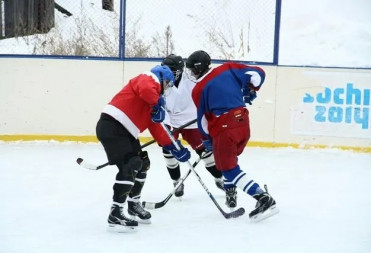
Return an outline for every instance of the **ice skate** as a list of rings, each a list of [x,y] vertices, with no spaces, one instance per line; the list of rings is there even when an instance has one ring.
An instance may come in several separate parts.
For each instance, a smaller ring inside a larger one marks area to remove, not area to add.
[[[151,213],[144,209],[139,201],[128,201],[128,208],[127,210],[132,219],[144,224],[150,224],[151,222]]]
[[[108,219],[108,231],[112,232],[127,233],[134,232],[137,230],[138,222],[130,219],[126,217],[125,216],[123,212],[123,206],[120,206],[116,204],[111,205],[111,210]]]
[[[236,207],[237,205],[237,191],[236,187],[232,187],[227,189],[226,190],[226,205],[230,208],[232,209]]]
[[[276,209],[276,203],[275,201],[268,192],[265,192],[258,195],[253,196],[257,201],[257,203],[255,208],[249,215],[251,221],[256,222],[266,219],[278,213],[279,211],[277,207]],[[266,191],[267,189],[265,185]]]
[[[184,184],[182,184],[184,183],[180,184],[178,188],[176,189],[174,194],[175,196],[180,198],[181,197],[184,195]],[[174,181],[174,188],[178,183],[178,181],[179,183],[181,179],[177,179],[179,180]]]

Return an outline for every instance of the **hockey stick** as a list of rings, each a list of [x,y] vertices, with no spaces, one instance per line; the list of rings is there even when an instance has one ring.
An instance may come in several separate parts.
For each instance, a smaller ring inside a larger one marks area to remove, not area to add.
[[[187,164],[192,172],[195,174],[198,180],[201,184],[206,192],[218,209],[226,219],[232,218],[236,218],[244,214],[245,213],[245,209],[243,208],[242,207],[229,213],[226,213],[220,206],[208,189],[204,183],[201,178],[198,174],[194,169],[189,160],[188,159]],[[178,143],[177,143],[169,130],[163,122],[161,122],[161,124],[168,136],[169,137],[176,148],[178,150],[180,150]]]
[[[170,194],[163,200],[159,202],[149,202],[143,201],[142,204],[143,207],[149,209],[155,209],[163,207],[170,199],[174,194],[179,186],[183,183],[190,174],[192,172],[191,168],[187,173],[174,187],[174,188]],[[195,168],[200,161],[201,159],[201,157],[200,157],[193,163],[192,167]]]
[[[81,158],[77,158],[76,162],[81,166],[87,169],[94,170],[98,170],[109,165],[109,162],[104,163],[104,164],[97,166],[89,163],[85,161]]]
[[[76,162],[81,166],[87,169],[94,170],[98,170],[105,167],[109,165],[109,162],[107,162],[98,166],[92,164],[85,161],[81,158],[77,158]],[[171,132],[173,134],[196,122],[198,120],[196,119],[193,120],[183,125]],[[141,146],[142,149],[156,142],[155,140],[152,140],[146,143]]]

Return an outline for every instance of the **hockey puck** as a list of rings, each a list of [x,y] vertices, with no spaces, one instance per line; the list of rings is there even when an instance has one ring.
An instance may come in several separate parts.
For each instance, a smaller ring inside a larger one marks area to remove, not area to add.
[[[82,158],[79,158],[75,161],[80,165],[83,160]]]

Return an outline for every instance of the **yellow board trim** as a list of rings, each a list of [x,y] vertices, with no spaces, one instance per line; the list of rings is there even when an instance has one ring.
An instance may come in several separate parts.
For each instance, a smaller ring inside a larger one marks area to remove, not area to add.
[[[0,141],[10,142],[21,141],[48,141],[69,142],[69,141],[86,143],[93,142],[98,142],[96,136],[84,136],[62,135],[0,135]],[[266,142],[250,141],[247,146],[250,147],[276,148],[286,147],[290,147],[300,149],[322,149],[329,148],[345,150],[351,150],[357,152],[367,153],[371,153],[371,147],[365,147],[343,146],[339,146],[317,145],[306,145],[291,143],[280,143]],[[153,137],[140,137],[139,140],[144,143],[151,141]],[[187,142],[182,141],[183,145]]]
[[[98,142],[98,139],[94,136],[81,136],[61,135],[0,135],[0,141],[5,141],[9,142],[18,141],[56,141],[63,142],[72,141],[88,143],[89,142]]]

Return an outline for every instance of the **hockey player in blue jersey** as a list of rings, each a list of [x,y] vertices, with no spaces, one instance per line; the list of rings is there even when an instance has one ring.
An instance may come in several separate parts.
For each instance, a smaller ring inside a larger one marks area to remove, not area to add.
[[[222,172],[224,180],[224,185],[227,195],[227,203],[229,198],[236,199],[237,195],[236,188],[237,187],[258,201],[254,210],[250,212],[249,217],[253,220],[257,221],[268,217],[277,213],[276,202],[267,191],[267,187],[265,187],[265,191],[241,169],[238,163],[238,157],[243,151],[250,137],[249,112],[245,106],[245,102],[251,104],[264,81],[265,77],[265,72],[260,68],[232,62],[225,63],[215,68],[210,68],[211,61],[210,56],[205,52],[200,50],[191,54],[187,60],[186,67],[191,71],[193,76],[197,79],[197,83],[192,92],[192,97],[197,109],[197,123],[203,137],[206,148],[213,151],[217,168]]]

